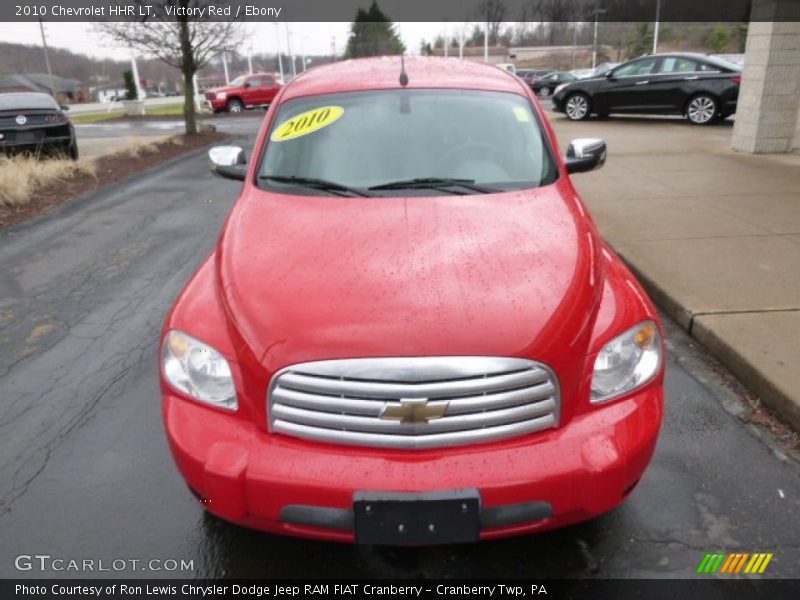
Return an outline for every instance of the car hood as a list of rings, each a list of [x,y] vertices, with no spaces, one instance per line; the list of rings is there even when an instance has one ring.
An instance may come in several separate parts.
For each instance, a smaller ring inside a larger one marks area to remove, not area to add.
[[[559,356],[585,349],[602,286],[597,233],[569,184],[563,182],[542,188],[514,193],[420,198],[359,198],[282,196],[250,187],[236,204],[221,237],[217,259],[221,297],[234,330],[256,359],[270,371],[299,362],[331,358],[381,356],[452,355]]]
[[[221,92],[227,93],[235,91],[242,89],[234,86],[222,86],[216,88],[210,89],[208,93],[216,94]]]

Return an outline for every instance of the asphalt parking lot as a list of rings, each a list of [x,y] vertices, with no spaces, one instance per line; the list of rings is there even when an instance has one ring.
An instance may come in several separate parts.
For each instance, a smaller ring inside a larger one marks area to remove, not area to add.
[[[288,539],[239,528],[207,516],[186,489],[171,460],[162,429],[157,374],[157,343],[162,321],[176,294],[211,248],[239,187],[209,175],[204,153],[196,153],[35,220],[0,233],[0,470],[0,576],[86,576],[92,573],[19,573],[13,564],[16,555],[43,553],[67,559],[172,559],[194,561],[190,572],[122,571],[112,575],[215,577],[610,577],[691,577],[707,551],[775,553],[764,577],[797,577],[800,563],[797,524],[800,520],[800,468],[766,435],[734,417],[744,390],[669,320],[665,423],[653,463],[625,505],[597,520],[548,533],[475,545],[409,549],[380,549]],[[242,145],[249,146],[261,117],[235,119]],[[590,134],[593,121],[569,126]],[[693,129],[700,145],[709,130]]]

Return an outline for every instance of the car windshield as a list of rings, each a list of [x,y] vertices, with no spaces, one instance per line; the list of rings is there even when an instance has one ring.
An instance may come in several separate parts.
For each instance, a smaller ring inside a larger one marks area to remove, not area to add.
[[[259,169],[259,186],[284,192],[292,185],[292,193],[320,194],[320,181],[363,190],[377,186],[387,186],[378,195],[408,195],[411,188],[416,195],[441,195],[449,193],[475,193],[537,187],[556,180],[557,171],[537,117],[525,97],[510,93],[469,90],[421,90],[396,89],[324,95],[294,99],[281,106],[268,136],[266,152]]]
[[[246,76],[240,76],[231,81],[229,85],[233,87],[239,87],[243,86],[246,80]]]

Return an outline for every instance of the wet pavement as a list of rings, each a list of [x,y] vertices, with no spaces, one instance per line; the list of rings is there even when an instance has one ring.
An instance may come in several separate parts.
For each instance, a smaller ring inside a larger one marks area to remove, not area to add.
[[[414,549],[380,549],[284,538],[236,527],[206,515],[187,490],[173,465],[163,433],[157,376],[157,343],[162,321],[176,294],[214,245],[220,227],[236,195],[239,184],[211,177],[202,151],[0,234],[0,549],[0,577],[98,576],[281,577],[690,577],[707,551],[775,553],[764,577],[790,577],[800,575],[797,525],[800,521],[800,470],[764,433],[743,424],[734,414],[741,409],[741,390],[677,328],[668,323],[667,412],[654,462],[625,504],[597,520],[553,532],[481,544]],[[63,559],[126,560],[128,570],[116,573],[16,571],[14,561],[20,555],[46,554]],[[136,560],[193,561],[186,571],[143,571]]]

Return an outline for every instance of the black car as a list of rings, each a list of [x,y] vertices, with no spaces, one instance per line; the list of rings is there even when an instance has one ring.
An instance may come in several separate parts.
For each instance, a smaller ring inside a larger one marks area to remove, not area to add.
[[[546,69],[530,69],[524,68],[522,69],[516,69],[516,75],[521,78],[530,86],[536,79],[545,76],[554,71]]]
[[[611,113],[671,114],[683,114],[694,124],[702,125],[710,123],[718,118],[725,118],[735,113],[742,73],[742,68],[721,59],[699,54],[677,53],[644,56],[617,66],[603,76],[578,80],[557,88],[552,98],[554,110],[565,113],[570,120],[583,120],[594,114],[605,116]]]
[[[577,77],[567,72],[554,72],[534,80],[530,85],[532,90],[541,97],[547,97],[553,94],[556,88],[565,83],[569,83],[577,80]]]
[[[79,157],[74,127],[65,113],[65,107],[60,107],[50,95],[40,93],[0,93],[0,152],[9,153],[31,152],[37,155],[48,154],[59,154],[75,160]]]

